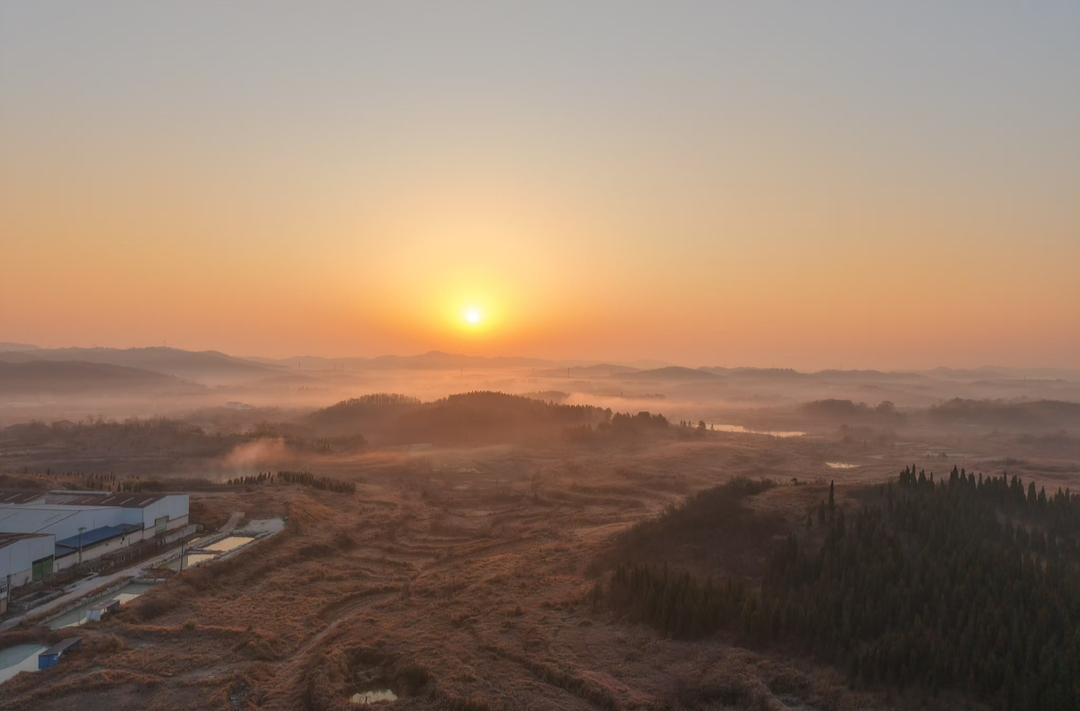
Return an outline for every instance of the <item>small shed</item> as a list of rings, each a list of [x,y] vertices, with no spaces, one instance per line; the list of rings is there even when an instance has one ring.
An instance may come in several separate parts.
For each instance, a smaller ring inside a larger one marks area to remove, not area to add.
[[[116,598],[100,602],[94,605],[87,610],[85,620],[86,622],[95,621],[100,621],[105,614],[112,614],[118,611],[120,607],[120,600]]]
[[[60,656],[71,651],[76,651],[80,649],[82,644],[82,637],[74,637],[65,639],[40,653],[38,659],[38,669],[44,669],[58,665]]]

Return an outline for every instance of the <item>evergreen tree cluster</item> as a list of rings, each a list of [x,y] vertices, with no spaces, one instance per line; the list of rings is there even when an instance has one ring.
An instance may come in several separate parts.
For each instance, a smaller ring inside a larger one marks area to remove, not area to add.
[[[45,471],[33,470],[23,466],[20,473],[42,475],[62,483],[66,487],[73,487],[79,490],[98,491],[133,492],[141,492],[145,483],[151,488],[160,489],[160,484],[153,484],[143,481],[137,477],[133,480],[129,479],[119,479],[115,473],[73,471],[59,472],[47,467]]]
[[[669,428],[669,421],[661,414],[652,414],[647,411],[642,411],[634,415],[627,413],[614,413],[610,420],[610,427],[612,431],[617,433],[624,432],[636,433],[641,430],[663,430]]]
[[[897,481],[877,486],[868,502],[849,520],[832,495],[816,509],[826,528],[823,545],[811,551],[800,545],[793,532],[780,543],[766,565],[759,590],[748,591],[731,581],[718,585],[653,567],[621,566],[613,574],[610,599],[614,606],[677,636],[695,637],[725,628],[752,645],[790,643],[847,668],[853,682],[959,689],[999,709],[1080,709],[1080,497],[1065,489],[1049,495],[1016,477],[982,477],[954,468],[947,480],[906,468]]]
[[[699,420],[696,424],[690,420],[680,420],[679,425],[680,428],[689,429],[693,429],[699,432],[703,432],[709,429],[713,429],[713,426],[705,424],[704,420]]]
[[[687,572],[676,574],[670,573],[666,565],[660,568],[645,565],[627,564],[617,566],[612,579],[612,603],[619,609],[630,612],[635,618],[649,623],[673,635],[686,638],[701,637],[719,629],[729,627],[737,621],[748,598],[745,586],[730,579],[716,587],[710,578],[703,585]]]
[[[355,483],[323,476],[318,478],[306,471],[295,472],[289,471],[278,471],[275,477],[287,483],[298,484],[316,489],[342,493],[354,494],[356,490]]]
[[[419,405],[423,402],[418,398],[406,395],[393,393],[375,393],[345,400],[332,407],[346,408],[360,406],[378,406]]]
[[[225,483],[228,486],[251,486],[269,483],[273,483],[275,475],[271,472],[260,472],[259,474],[227,479]]]
[[[277,481],[289,484],[297,484],[317,489],[341,493],[354,494],[356,490],[355,483],[332,478],[326,476],[318,477],[306,471],[278,471],[277,473],[269,472],[234,478],[226,480],[225,485],[232,486],[252,486],[266,484],[271,484]]]
[[[116,479],[115,474],[109,473],[88,473],[86,474],[81,474],[81,481],[78,485],[80,489],[102,491],[114,489]],[[118,489],[122,491],[129,491],[134,489]],[[128,485],[128,482],[122,482],[121,486]]]
[[[622,440],[637,440],[652,434],[666,432],[671,424],[662,414],[653,414],[648,411],[642,411],[634,415],[627,413],[613,413],[609,410],[599,411],[601,418],[596,424],[586,423],[565,426],[562,431],[562,437],[568,441],[580,444],[601,443],[614,438]],[[563,406],[564,408],[581,406]]]

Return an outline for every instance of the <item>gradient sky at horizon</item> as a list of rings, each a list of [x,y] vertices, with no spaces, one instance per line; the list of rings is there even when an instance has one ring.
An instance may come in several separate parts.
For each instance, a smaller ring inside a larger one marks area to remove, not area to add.
[[[462,353],[626,360],[652,358],[691,365],[898,368],[989,365],[1080,367],[1080,4],[1073,2],[720,3],[716,2],[69,2],[0,0],[0,339],[44,345],[174,346],[251,355],[372,355],[440,349]],[[480,325],[461,317],[470,306],[484,312]]]

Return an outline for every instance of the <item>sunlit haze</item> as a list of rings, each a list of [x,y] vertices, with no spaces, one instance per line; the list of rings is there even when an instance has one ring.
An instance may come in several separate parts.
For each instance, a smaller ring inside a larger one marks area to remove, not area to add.
[[[434,349],[470,354],[630,361],[647,358],[689,365],[893,368],[1000,365],[1080,367],[1080,4],[980,2],[829,3],[595,2],[494,3],[0,2],[0,341],[52,346],[173,346],[263,356],[412,354]]]
[[[1066,711],[1080,700],[1080,0],[713,1],[709,0],[0,0],[0,711],[282,710],[731,709]]]

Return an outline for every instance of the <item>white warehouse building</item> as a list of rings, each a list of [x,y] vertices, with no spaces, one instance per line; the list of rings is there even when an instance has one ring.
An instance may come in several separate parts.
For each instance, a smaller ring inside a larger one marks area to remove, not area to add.
[[[188,525],[189,496],[185,494],[161,494],[55,491],[0,491],[0,534],[44,535],[52,542],[52,559],[46,574],[110,553],[138,542],[151,539]],[[0,587],[5,584],[7,574],[15,575],[15,571],[4,565],[4,558],[0,555]],[[42,575],[35,570],[32,579],[38,579]]]
[[[54,555],[54,536],[42,534],[0,533],[0,590],[18,587],[52,572]]]

